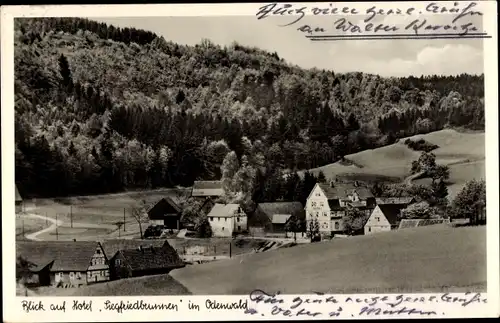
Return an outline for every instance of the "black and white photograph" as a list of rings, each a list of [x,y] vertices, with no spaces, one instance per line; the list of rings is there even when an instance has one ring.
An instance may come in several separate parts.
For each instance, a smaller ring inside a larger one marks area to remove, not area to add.
[[[452,16],[402,14],[395,16],[379,14],[301,16],[298,8],[293,16],[279,11],[279,4],[254,4],[255,15],[170,16],[167,10],[155,16],[81,16],[76,9],[63,17],[15,17],[13,36],[14,131],[15,175],[15,214],[3,214],[15,220],[15,259],[16,295],[24,297],[237,295],[264,294],[486,293],[487,287],[486,189],[493,178],[486,179],[486,111],[485,96],[485,36],[481,13],[460,17],[453,35],[436,25],[452,24]],[[366,28],[367,18],[388,36],[392,24],[407,33],[415,29],[415,37],[356,37],[356,28]],[[430,33],[425,23],[433,28],[432,37],[421,36]],[[349,34],[343,38],[330,35]]]

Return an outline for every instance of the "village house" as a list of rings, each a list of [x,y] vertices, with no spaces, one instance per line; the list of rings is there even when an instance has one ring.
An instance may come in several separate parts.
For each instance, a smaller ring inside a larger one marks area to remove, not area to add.
[[[302,203],[298,202],[275,202],[271,203],[259,203],[254,213],[248,220],[249,231],[254,235],[270,233],[275,234],[286,234],[287,231],[288,221],[296,219],[299,225],[300,221],[305,221],[305,212]],[[305,226],[302,228],[297,228],[295,232],[301,232],[305,231]]]
[[[166,229],[181,230],[181,215],[182,211],[180,207],[175,203],[173,199],[169,197],[165,197],[159,201],[147,212],[149,220],[152,224],[164,226]]]
[[[22,212],[22,206],[23,200],[18,190],[17,185],[15,187],[15,213],[19,213]]]
[[[356,181],[352,183],[344,183],[337,181],[332,181],[329,183],[318,183],[315,185],[307,199],[305,208],[306,214],[306,224],[308,228],[312,221],[317,221],[319,228],[320,234],[327,237],[344,231],[343,218],[347,207],[353,207],[364,212],[368,216],[372,211],[375,206],[376,201],[369,189]]]
[[[30,270],[33,275],[29,282],[36,285],[45,286],[63,286],[76,287],[89,284],[107,281],[110,279],[108,261],[101,244],[99,242],[85,241],[18,241],[16,244],[16,256],[20,257],[32,265]]]
[[[203,202],[199,210],[204,214],[208,214],[215,204],[216,200],[224,195],[224,191],[222,181],[195,181],[192,188],[191,195],[195,199]]]
[[[112,279],[117,279],[144,276],[149,275],[166,274],[175,269],[184,267],[186,265],[179,256],[176,250],[169,245],[166,240],[163,245],[159,247],[153,245],[147,246],[140,246],[134,249],[124,249],[117,251],[115,255],[111,258],[110,264],[111,264]]]
[[[217,202],[207,216],[211,227],[213,236],[216,237],[230,237],[234,234],[243,232],[247,230],[247,216],[240,206],[241,205],[235,204],[218,204]]]
[[[405,206],[398,204],[382,204],[376,206],[372,213],[366,222],[364,226],[364,231],[365,235],[374,233],[379,232],[385,232],[397,229],[399,225],[400,219],[400,212]]]

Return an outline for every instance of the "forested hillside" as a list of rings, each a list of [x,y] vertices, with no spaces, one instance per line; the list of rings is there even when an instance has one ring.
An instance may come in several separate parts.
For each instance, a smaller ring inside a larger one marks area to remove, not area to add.
[[[484,129],[484,76],[459,75],[455,77],[387,78],[361,73],[340,74],[323,70],[305,70],[287,63],[276,54],[235,44],[227,48],[216,45],[207,40],[193,47],[173,43],[150,32],[133,29],[121,29],[87,20],[70,18],[44,19],[16,19],[15,42],[15,103],[16,183],[24,196],[56,196],[113,192],[129,189],[189,185],[196,179],[220,179],[222,163],[227,174],[240,174],[240,183],[252,185],[249,189],[263,200],[268,182],[283,170],[309,169],[337,161],[347,154],[392,143],[398,138],[453,127]]]

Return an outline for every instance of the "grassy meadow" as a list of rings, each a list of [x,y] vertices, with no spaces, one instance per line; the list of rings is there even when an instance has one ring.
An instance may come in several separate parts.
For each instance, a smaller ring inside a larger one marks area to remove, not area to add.
[[[486,227],[472,227],[454,228],[444,225],[433,226],[354,237],[303,245],[260,253],[241,256],[231,259],[183,268],[172,271],[170,275],[194,294],[248,294],[254,289],[261,289],[267,292],[295,293],[299,294],[317,292],[334,293],[433,292],[447,291],[482,290],[486,289]]]
[[[422,135],[408,137],[414,141],[421,138],[440,147],[432,151],[436,156],[436,163],[450,165],[450,177],[448,184],[450,199],[462,188],[467,180],[485,178],[485,132],[478,133],[470,132],[459,132],[455,130],[447,129]],[[399,182],[409,175],[412,161],[418,159],[420,152],[412,150],[404,144],[405,138],[394,144],[371,150],[367,150],[354,154],[345,156],[347,162],[338,162],[310,170],[314,173],[323,172],[327,178],[339,177],[354,180],[365,180],[369,181],[380,180],[391,182]]]

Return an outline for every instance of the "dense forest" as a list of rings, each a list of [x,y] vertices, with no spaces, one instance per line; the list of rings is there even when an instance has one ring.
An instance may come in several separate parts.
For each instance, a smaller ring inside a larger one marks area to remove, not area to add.
[[[389,144],[402,137],[453,127],[484,130],[484,76],[465,75],[388,78],[362,73],[341,74],[319,69],[305,69],[286,63],[278,54],[238,45],[222,47],[205,40],[195,46],[178,45],[150,32],[129,28],[119,28],[80,18],[24,18],[15,20],[15,132],[16,182],[22,194],[28,197],[59,196],[116,192],[121,190],[192,185],[194,180],[227,178],[238,174],[239,183],[225,181],[227,185],[250,185],[236,190],[250,191],[256,200],[273,200],[265,189],[273,186],[282,173],[312,168],[335,162],[348,154]],[[281,196],[293,194],[293,190],[283,190]]]

